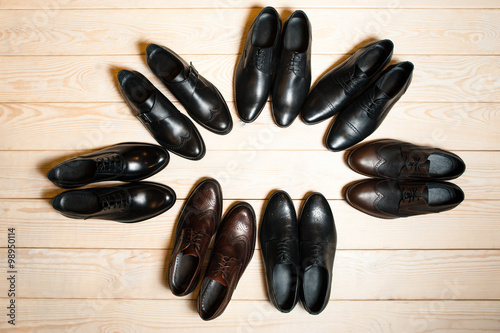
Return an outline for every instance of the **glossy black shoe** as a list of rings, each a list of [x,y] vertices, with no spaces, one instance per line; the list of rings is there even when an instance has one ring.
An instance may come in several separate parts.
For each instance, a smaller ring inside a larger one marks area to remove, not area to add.
[[[173,104],[140,73],[135,71],[121,70],[118,75],[120,90],[126,101],[135,114],[156,140],[166,149],[180,156],[188,159],[197,160],[202,159],[206,151],[204,142],[200,134],[190,119],[179,111]]]
[[[330,128],[325,141],[325,144],[328,149],[335,152],[344,150],[360,142],[369,136],[378,128],[394,105],[406,91],[411,82],[414,65],[410,62],[402,62],[388,67],[377,79],[373,85],[371,86],[358,97],[344,110],[337,116]]]
[[[301,109],[308,94],[311,82],[311,56],[312,32],[310,23],[308,18],[303,11],[299,10],[293,13],[287,20],[284,25],[282,36],[282,46],[273,85],[272,98],[272,112],[273,118],[276,124],[281,127],[288,127],[295,120]]]
[[[301,114],[301,119],[307,124],[315,124],[335,115],[346,107],[363,89],[367,87],[376,75],[382,71],[389,62],[392,56],[394,46],[392,42],[388,39],[369,43],[361,48],[345,61],[328,72],[322,77],[312,89],[303,106]]]
[[[226,134],[231,131],[233,124],[229,109],[223,97],[217,88],[210,82],[196,71],[192,64],[189,64],[173,51],[168,48],[154,44],[149,44],[146,51],[148,65],[153,72],[165,85],[185,108],[188,113],[197,123],[209,130],[217,134]]]
[[[238,62],[235,72],[234,90],[237,110],[241,120],[248,123],[254,121],[261,112],[266,103],[271,91],[273,76],[277,61],[277,55],[281,31],[281,20],[276,10],[272,7],[266,7],[257,16],[249,30],[243,51]]]
[[[300,275],[298,227],[298,222],[294,206],[292,201],[288,194],[284,191],[277,191],[272,195],[267,204],[263,214],[260,229],[259,237],[265,268],[268,294],[271,301],[278,310],[286,313],[291,311],[295,306],[298,300],[300,283],[299,282]]]
[[[176,198],[175,192],[170,187],[160,184],[148,182],[136,182],[119,186],[109,187],[101,187],[77,190],[69,190],[58,195],[53,199],[52,204],[53,208],[57,210],[63,215],[70,218],[79,219],[98,219],[109,220],[126,223],[133,223],[142,221],[154,217],[163,213],[169,209],[174,205]]]
[[[333,215],[328,202],[322,194],[318,193],[312,193],[306,200],[302,208],[299,226],[300,252],[300,258],[302,273],[301,301],[305,309],[311,314],[319,314],[324,310],[328,303],[330,297],[333,266],[336,248],[337,238]]]
[[[155,174],[165,168],[169,161],[169,153],[161,147],[156,145],[145,143],[121,143],[92,153],[72,158],[60,163],[49,171],[48,178],[56,185],[63,188],[72,188],[84,186],[91,183],[105,181],[122,181],[129,182],[142,180]]]

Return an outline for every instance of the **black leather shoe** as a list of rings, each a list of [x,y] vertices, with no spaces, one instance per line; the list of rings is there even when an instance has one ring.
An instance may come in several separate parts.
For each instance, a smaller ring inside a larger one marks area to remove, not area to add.
[[[101,187],[77,190],[69,190],[58,195],[53,199],[52,204],[53,208],[57,210],[63,215],[70,218],[81,219],[97,219],[110,220],[127,223],[133,223],[142,221],[154,217],[163,213],[169,209],[174,205],[176,198],[175,193],[170,187],[160,184],[148,182],[137,182],[113,187]]]
[[[259,236],[266,274],[268,295],[271,301],[278,310],[286,313],[291,311],[295,306],[298,300],[300,283],[299,284],[300,270],[299,243],[298,222],[294,206],[292,201],[288,194],[284,191],[277,191],[272,195],[267,204],[262,217]]]
[[[362,141],[375,131],[380,125],[394,105],[406,91],[411,82],[414,65],[410,62],[402,62],[388,67],[377,79],[373,85],[372,85],[358,97],[344,110],[337,116],[329,130],[325,143],[326,147],[332,151],[342,151]]]
[[[308,94],[311,82],[311,53],[312,35],[311,26],[307,16],[303,11],[299,10],[293,13],[287,20],[284,25],[282,36],[282,46],[276,73],[273,84],[272,99],[272,112],[275,123],[281,127],[287,127],[295,120],[301,109]]]
[[[277,59],[278,46],[280,41],[281,25],[281,20],[276,10],[272,7],[266,7],[257,16],[249,30],[243,52],[241,55],[235,71],[235,80],[234,85],[236,105],[238,113],[242,121],[249,123],[254,121],[261,112],[266,103],[272,87],[272,81]]]
[[[153,72],[165,85],[179,101],[184,107],[190,116],[199,124],[209,130],[217,134],[226,134],[230,132],[233,125],[229,109],[224,99],[218,89],[210,82],[196,71],[192,64],[189,64],[173,51],[165,47],[154,44],[149,44],[146,51],[148,65]]]
[[[465,163],[458,155],[442,149],[416,145],[410,143],[392,139],[372,141],[353,150],[349,155],[347,161],[348,165],[355,171],[364,175],[380,178],[390,178],[402,180],[449,180],[459,177],[465,170]]]
[[[452,209],[459,205],[464,199],[464,193],[457,185],[445,182],[429,181],[401,181],[386,179],[367,179],[355,183],[348,187],[346,194],[346,199],[351,206],[365,213],[376,217],[388,219],[433,213],[438,213]]]
[[[87,185],[91,183],[105,181],[123,181],[127,182],[138,181],[150,177],[165,168],[169,161],[169,153],[161,147],[156,145],[145,143],[121,143],[92,153],[72,158],[60,163],[49,171],[48,178],[56,185],[63,188],[73,188]]]
[[[305,309],[311,314],[319,314],[324,310],[328,303],[330,297],[333,265],[336,248],[337,238],[333,215],[328,202],[322,194],[318,193],[312,193],[306,200],[302,208],[299,226],[300,252],[302,276],[301,301]]]
[[[301,114],[301,119],[307,124],[313,124],[318,123],[336,114],[346,107],[363,89],[367,87],[376,75],[381,72],[390,60],[393,52],[394,44],[388,39],[369,43],[361,48],[345,61],[328,72],[323,76],[320,79],[311,91],[304,104]]]
[[[152,135],[163,147],[172,152],[187,159],[198,160],[204,156],[206,151],[204,142],[200,134],[190,119],[184,115],[157,89],[141,73],[134,71],[123,70],[118,73],[118,78],[120,87],[120,91],[135,114]]]

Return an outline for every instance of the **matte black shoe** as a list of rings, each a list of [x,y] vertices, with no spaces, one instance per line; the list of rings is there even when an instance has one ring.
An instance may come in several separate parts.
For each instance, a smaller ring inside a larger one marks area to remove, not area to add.
[[[380,73],[389,62],[392,56],[394,45],[390,40],[385,39],[380,41],[374,41],[362,47],[346,60],[322,76],[315,86],[314,86],[306,100],[302,109],[301,116],[302,120],[307,124],[315,124],[333,116],[341,111],[364,89],[372,82],[376,75]]]
[[[233,124],[229,109],[222,95],[214,85],[196,71],[192,64],[189,64],[173,51],[169,48],[153,44],[149,44],[146,51],[148,65],[153,72],[165,85],[179,101],[194,120],[202,126],[215,133],[224,135],[231,131]]]
[[[282,45],[278,65],[274,79],[272,95],[272,112],[273,118],[276,124],[281,127],[286,127],[290,126],[300,112],[308,94],[311,82],[311,55],[312,33],[310,22],[306,14],[302,10],[297,10],[287,20],[284,25],[282,36]]]
[[[205,155],[206,149],[202,137],[190,119],[179,111],[173,104],[140,73],[135,71],[121,70],[118,75],[120,90],[126,101],[135,114],[156,140],[166,149],[182,157],[193,160],[199,160]]]
[[[305,309],[311,314],[318,314],[322,312],[328,304],[330,296],[333,273],[333,266],[336,249],[337,237],[333,215],[328,202],[322,194],[318,193],[312,193],[306,200],[302,208],[299,226],[300,252],[300,259],[302,271],[301,301]]]
[[[411,82],[414,65],[410,62],[403,62],[390,66],[380,75],[372,86],[371,86],[358,97],[344,110],[335,119],[328,132],[325,142],[326,147],[330,150],[335,152],[344,150],[351,147],[365,139],[370,135],[378,128],[394,105],[401,97],[405,93]]]
[[[300,276],[299,236],[297,215],[291,199],[285,191],[277,191],[272,195],[267,204],[263,214],[260,229],[259,237],[265,268],[268,294],[271,301],[276,308],[282,312],[290,312],[295,306],[299,298]]]
[[[128,223],[133,223],[142,221],[154,217],[163,213],[169,209],[174,205],[176,198],[175,193],[170,187],[160,184],[148,182],[137,182],[111,187],[103,187],[75,190],[69,190],[58,195],[53,199],[52,204],[53,208],[57,210],[63,215],[70,218],[79,219],[100,219]]]
[[[72,158],[60,163],[49,171],[48,178],[56,185],[63,188],[72,188],[84,186],[91,183],[106,181],[120,181],[129,182],[142,180],[155,174],[165,168],[169,161],[169,155],[167,151],[160,146],[146,143],[121,143],[92,153]]]
[[[237,110],[241,120],[248,123],[253,122],[261,112],[267,101],[272,88],[272,81],[277,61],[281,30],[281,20],[276,10],[272,7],[265,7],[255,19],[250,28],[248,33],[243,52],[240,57],[235,72],[235,79],[234,83],[235,97]]]

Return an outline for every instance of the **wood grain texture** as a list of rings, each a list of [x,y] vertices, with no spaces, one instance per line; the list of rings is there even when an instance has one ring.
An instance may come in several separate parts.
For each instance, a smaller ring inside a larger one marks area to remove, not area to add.
[[[375,219],[352,208],[343,200],[329,200],[334,215],[338,238],[337,249],[500,249],[500,228],[498,228],[500,212],[500,200],[477,200],[467,199],[459,207],[446,213],[395,220]],[[175,226],[185,200],[178,200],[171,210],[164,214],[149,220],[136,224],[124,224],[99,220],[80,220],[68,219],[51,208],[49,200],[23,199],[4,199],[0,204],[0,212],[3,217],[0,221],[0,230],[15,227],[19,236],[17,240],[17,248],[88,248],[159,249],[172,248]],[[261,215],[267,201],[263,200],[248,200],[256,212],[257,225],[260,225]],[[0,245],[7,244],[7,233],[0,233]],[[224,200],[224,212],[236,201]],[[299,215],[302,200],[294,200],[296,210]]]
[[[269,301],[232,301],[223,315],[215,321],[207,322],[201,320],[196,312],[194,301],[181,299],[175,300],[108,300],[92,299],[84,300],[50,299],[19,299],[20,312],[25,319],[18,322],[17,330],[21,332],[121,332],[125,333],[174,331],[179,332],[213,332],[216,328],[217,332],[290,332],[290,330],[301,332],[312,330],[316,332],[386,332],[390,333],[413,332],[427,333],[442,332],[449,333],[482,332],[497,332],[500,327],[500,303],[492,301],[332,301],[321,315],[312,317],[299,304],[294,311],[293,315],[278,313]],[[1,329],[11,329],[3,320],[0,324]]]
[[[181,53],[214,54],[238,54],[249,28],[261,8],[245,9],[215,9],[123,9],[118,11],[102,10],[48,11],[38,10],[17,10],[15,16],[6,11],[0,13],[0,54],[27,55],[137,54],[144,50],[144,43],[152,41],[168,42],[170,47]],[[397,46],[397,54],[500,54],[499,34],[500,24],[497,10],[472,9],[467,11],[448,9],[418,9],[404,10],[400,8],[366,8],[344,9],[339,8],[333,12],[320,9],[307,9],[307,14],[312,24],[315,54],[345,53],[368,38],[390,38]],[[284,19],[292,13],[288,8],[280,11]]]
[[[344,161],[344,154],[325,151],[296,151],[292,153],[285,151],[209,151],[201,161],[190,161],[172,154],[171,160],[165,170],[147,180],[166,184],[174,189],[179,199],[187,198],[194,184],[204,177],[212,177],[220,182],[226,199],[265,199],[274,189],[284,189],[295,199],[301,199],[310,191],[322,192],[328,199],[342,199],[343,187],[351,182],[364,178],[348,168]],[[23,151],[0,151],[0,180],[0,198],[50,198],[63,191],[54,185],[45,177],[49,170],[58,163],[75,154],[67,152],[54,152],[34,151],[27,154]],[[466,172],[454,182],[464,190],[468,199],[500,199],[500,179],[496,177],[498,165],[500,165],[500,152],[461,151],[460,155],[468,166]]]
[[[3,68],[0,72],[0,102],[123,102],[123,98],[119,93],[116,75],[120,69],[129,69],[138,70],[151,80],[156,87],[171,97],[162,84],[151,72],[145,63],[144,56],[138,55],[128,56],[35,56],[18,57],[8,56],[0,57]],[[500,102],[500,65],[496,56],[425,56],[419,55],[401,56],[396,53],[393,61],[411,60],[416,66],[411,86],[401,100],[405,102]],[[238,57],[234,55],[182,55],[186,60],[193,62],[198,71],[217,86],[227,101],[233,101],[233,80],[234,68]],[[313,82],[327,71],[347,57],[346,55],[312,55],[312,68]]]
[[[331,300],[356,300],[473,299],[496,300],[500,299],[500,289],[492,286],[500,285],[500,250],[451,250],[447,251],[421,250],[366,250],[337,250],[335,258]],[[20,274],[17,283],[17,298],[140,299],[179,299],[172,294],[165,281],[165,269],[171,255],[171,251],[160,250],[84,249],[18,249],[16,267]],[[233,296],[234,300],[267,300],[267,295],[261,253],[258,249],[241,279]],[[7,270],[5,250],[0,255],[0,266],[3,271]],[[7,290],[10,283],[7,279],[0,279],[1,290]],[[197,291],[187,297],[196,298]]]
[[[8,103],[0,104],[0,130],[3,134],[0,144],[0,150],[65,150],[72,151],[98,148],[122,142],[133,141],[155,143],[154,139],[135,117],[126,104],[118,103]],[[500,139],[500,103],[415,103],[403,101],[397,104],[383,123],[369,139],[391,138],[453,150],[497,150]],[[263,150],[317,150],[324,151],[323,138],[332,122],[329,120],[313,126],[305,125],[299,118],[287,129],[278,128],[273,122],[269,103],[254,123],[246,125],[239,120],[234,103],[229,102],[235,129],[228,135],[222,136],[214,134],[197,125],[203,137],[210,145],[209,150],[254,150],[256,145]],[[27,133],[36,140],[36,145],[26,138]],[[179,110],[186,112],[179,103],[175,103]],[[468,140],[463,140],[463,132],[468,133]],[[408,128],[408,123],[412,124],[410,132]]]
[[[244,0],[215,0],[208,2],[204,0],[190,0],[188,4],[176,1],[152,0],[145,1],[129,0],[52,0],[47,2],[41,3],[35,0],[3,0],[0,4],[0,9],[40,9],[48,12],[65,9],[89,9],[108,8],[113,9],[136,8],[188,8],[212,8],[216,9],[231,8],[245,8],[265,6],[262,2],[254,4]],[[460,0],[412,0],[390,1],[382,3],[376,0],[355,0],[347,2],[320,0],[310,0],[306,4],[301,0],[273,0],[271,5],[277,8],[281,7],[288,8],[356,8],[386,8],[390,9],[397,8],[500,8],[499,4],[494,0],[480,0],[476,1]]]

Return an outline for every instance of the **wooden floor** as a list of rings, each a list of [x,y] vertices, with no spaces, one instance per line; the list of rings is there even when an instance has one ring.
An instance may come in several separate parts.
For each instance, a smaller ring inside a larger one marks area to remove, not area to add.
[[[8,228],[15,228],[16,260],[16,329],[25,332],[113,332],[192,331],[253,332],[500,332],[500,3],[496,0],[415,0],[375,1],[280,0],[269,3],[234,0],[194,1],[78,0],[1,0],[0,5],[0,177],[0,331],[13,331],[6,315],[10,302],[7,260]],[[465,174],[455,181],[466,192],[466,200],[455,210],[435,215],[395,220],[378,220],[354,210],[342,198],[343,186],[362,177],[347,168],[344,153],[329,153],[322,143],[328,122],[308,127],[299,120],[285,130],[272,123],[269,105],[254,124],[240,124],[235,111],[232,84],[235,65],[253,17],[268,3],[276,7],[285,20],[296,8],[305,10],[313,27],[313,81],[369,40],[388,38],[395,42],[394,61],[411,60],[415,65],[413,84],[371,139],[392,138],[449,149],[460,155],[468,165]],[[277,188],[288,191],[298,207],[310,191],[321,191],[330,200],[339,236],[330,304],[320,316],[311,316],[299,304],[291,314],[278,313],[267,299],[261,254],[259,246],[224,315],[212,322],[201,321],[195,309],[196,292],[182,299],[172,295],[165,282],[165,261],[169,258],[177,215],[194,184],[204,177],[214,177],[222,184],[225,208],[240,199],[250,202],[259,218],[267,197]],[[195,163],[173,155],[166,169],[150,179],[173,187],[179,199],[171,210],[154,219],[131,225],[96,220],[69,220],[52,209],[49,200],[62,191],[45,178],[49,169],[63,159],[125,141],[155,142],[125,104],[117,88],[116,73],[122,68],[139,70],[171,97],[145,64],[145,47],[151,42],[166,45],[180,54],[219,88],[231,107],[236,126],[228,136],[219,136],[198,127],[209,149],[204,159]]]

